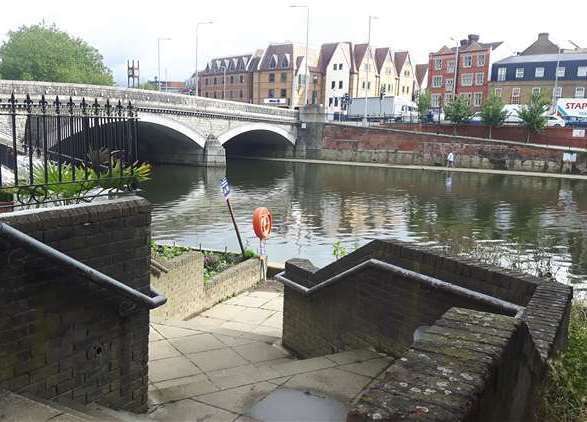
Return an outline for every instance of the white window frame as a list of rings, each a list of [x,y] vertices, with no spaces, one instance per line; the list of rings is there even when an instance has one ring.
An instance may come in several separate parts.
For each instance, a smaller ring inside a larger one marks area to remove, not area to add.
[[[586,78],[587,78],[587,66],[579,66],[577,69],[577,77]]]
[[[333,65],[333,70],[338,70],[338,65],[339,64],[335,63]]]
[[[562,96],[562,92],[563,88],[561,86],[557,86],[555,90],[554,91],[554,95],[556,99],[561,98]]]
[[[535,78],[542,78],[544,77],[544,73],[545,69],[544,67],[536,67],[535,70]]]
[[[447,63],[447,71],[451,73],[454,73],[455,69],[455,63],[454,59],[449,59],[451,60],[447,60],[446,65]]]
[[[486,55],[484,54],[479,54],[477,57],[477,66],[485,66],[486,60]]]
[[[500,67],[498,68],[497,77],[497,81],[504,81],[506,80],[507,72],[507,67]]]
[[[465,86],[470,87],[468,86],[473,86],[474,78],[474,74],[472,73],[463,73],[461,77],[461,86]]]
[[[434,66],[434,70],[441,70],[442,68],[442,58],[434,58],[433,60]]]
[[[533,87],[531,91],[532,96],[537,95],[535,94],[540,95],[541,95],[541,87]]]
[[[459,95],[463,97],[467,100],[466,101],[468,106],[471,106],[472,102],[472,97],[473,97],[472,93],[463,93]]]
[[[432,88],[441,88],[442,86],[442,79],[443,79],[441,75],[434,75],[432,79]]]
[[[463,66],[464,68],[468,68],[472,67],[472,61],[473,63],[472,55],[470,54],[467,54],[463,55]]]
[[[484,74],[483,72],[478,72],[476,73],[475,74],[475,85],[483,85],[485,81]]]
[[[501,98],[502,97],[503,89],[500,87],[496,87],[498,88],[494,88],[494,95]]]
[[[444,103],[446,104],[451,102],[453,98],[453,93],[445,93],[444,98]]]
[[[518,67],[520,68],[516,68],[515,73],[515,77],[516,79],[520,79],[524,78],[524,68],[522,67]]]
[[[445,81],[445,90],[448,92],[453,92],[454,90],[454,79],[452,78],[447,78]]]
[[[432,94],[431,97],[431,107],[437,108],[440,107],[440,102],[441,94]]]
[[[521,90],[519,87],[513,87],[512,89],[510,102],[512,103],[510,104],[520,104]],[[517,98],[517,102],[514,102],[514,98]]]
[[[567,68],[563,67],[559,66],[556,71],[556,75],[560,78],[561,77],[565,77],[566,69]]]
[[[482,100],[483,96],[482,92],[475,92],[473,95],[473,106],[476,107],[480,107],[482,104]]]
[[[575,98],[585,98],[585,87],[581,87],[583,86],[579,87],[575,87]],[[578,94],[580,91],[580,95]]]

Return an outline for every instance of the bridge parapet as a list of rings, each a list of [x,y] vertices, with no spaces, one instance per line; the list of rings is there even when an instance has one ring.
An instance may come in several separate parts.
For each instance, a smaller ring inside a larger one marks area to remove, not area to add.
[[[178,94],[127,88],[91,85],[47,82],[0,80],[0,96],[7,96],[14,92],[17,97],[24,97],[27,93],[33,98],[41,97],[41,95],[50,96],[72,97],[76,99],[83,97],[90,98],[108,98],[112,101],[132,102],[137,108],[147,110],[185,113],[196,112],[210,114],[231,115],[237,118],[248,118],[293,123],[298,121],[298,112],[294,110],[259,105]]]

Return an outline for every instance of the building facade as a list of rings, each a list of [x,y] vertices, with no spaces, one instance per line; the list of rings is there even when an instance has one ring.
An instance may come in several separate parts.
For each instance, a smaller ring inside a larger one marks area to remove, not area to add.
[[[375,54],[376,64],[379,77],[378,82],[378,91],[380,95],[389,96],[393,96],[397,95],[399,79],[394,61],[394,55],[389,47],[384,47],[382,48],[375,48]]]
[[[379,75],[377,69],[375,57],[375,49],[371,46],[365,43],[354,45],[353,51],[355,67],[355,71],[351,76],[351,97],[357,98],[379,96]]]
[[[415,74],[415,70],[408,51],[402,51],[394,53],[394,60],[399,80],[397,87],[397,91],[395,95],[404,97],[410,100],[414,100],[415,87],[416,79]]]
[[[203,71],[199,72],[199,78],[198,87],[200,96],[211,98],[228,100],[251,103],[253,100],[252,90],[253,78],[253,69],[259,58],[258,53],[212,59],[208,64]]]
[[[473,110],[479,110],[488,94],[489,88],[490,71],[492,62],[500,58],[504,54],[500,49],[502,42],[481,43],[478,35],[472,34],[460,41],[458,46],[451,48],[444,46],[436,52],[429,54],[428,73],[428,89],[431,95],[431,107],[436,108],[442,108],[444,104],[448,103],[457,95],[465,97]]]
[[[533,95],[540,95],[544,98],[553,102],[560,98],[585,98],[587,94],[587,52],[577,52],[573,50],[562,50],[548,39],[548,34],[541,33],[532,45],[518,55],[509,57],[498,62],[493,65],[491,77],[491,91],[502,98],[505,103],[512,104],[525,104],[529,102]]]
[[[326,113],[335,113],[343,111],[345,107],[342,100],[346,95],[351,93],[351,76],[355,70],[353,57],[353,45],[349,42],[339,42],[324,44],[321,47],[318,64],[318,69],[323,78],[322,91],[318,103],[323,105]]]
[[[415,66],[416,82],[416,88],[414,97],[417,98],[420,93],[426,91],[428,87],[428,62],[423,64],[418,64]]]

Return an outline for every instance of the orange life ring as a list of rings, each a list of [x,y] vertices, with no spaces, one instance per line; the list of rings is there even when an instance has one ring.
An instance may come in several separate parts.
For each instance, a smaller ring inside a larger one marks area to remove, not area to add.
[[[254,210],[253,217],[253,228],[256,235],[259,239],[264,240],[268,238],[271,232],[272,226],[272,217],[271,213],[267,208],[263,207],[259,207]]]

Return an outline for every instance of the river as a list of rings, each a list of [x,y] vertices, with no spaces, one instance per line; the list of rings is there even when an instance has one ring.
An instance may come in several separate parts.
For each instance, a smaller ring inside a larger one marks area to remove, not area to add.
[[[449,243],[455,250],[470,249],[479,255],[495,254],[500,259],[528,269],[544,268],[543,261],[551,264],[549,270],[561,281],[573,284],[576,290],[587,290],[587,181],[551,178],[348,166],[247,160],[229,160],[226,170],[175,166],[154,166],[151,182],[146,183],[142,194],[153,203],[152,227],[154,240],[214,249],[238,250],[238,245],[227,208],[218,185],[219,178],[228,177],[232,188],[231,201],[246,247],[258,251],[259,243],[252,230],[251,218],[254,207],[265,206],[273,213],[274,229],[266,247],[271,261],[284,261],[293,257],[309,258],[315,265],[322,266],[334,260],[333,249],[335,244],[349,252],[375,238],[393,238],[438,247]]]

